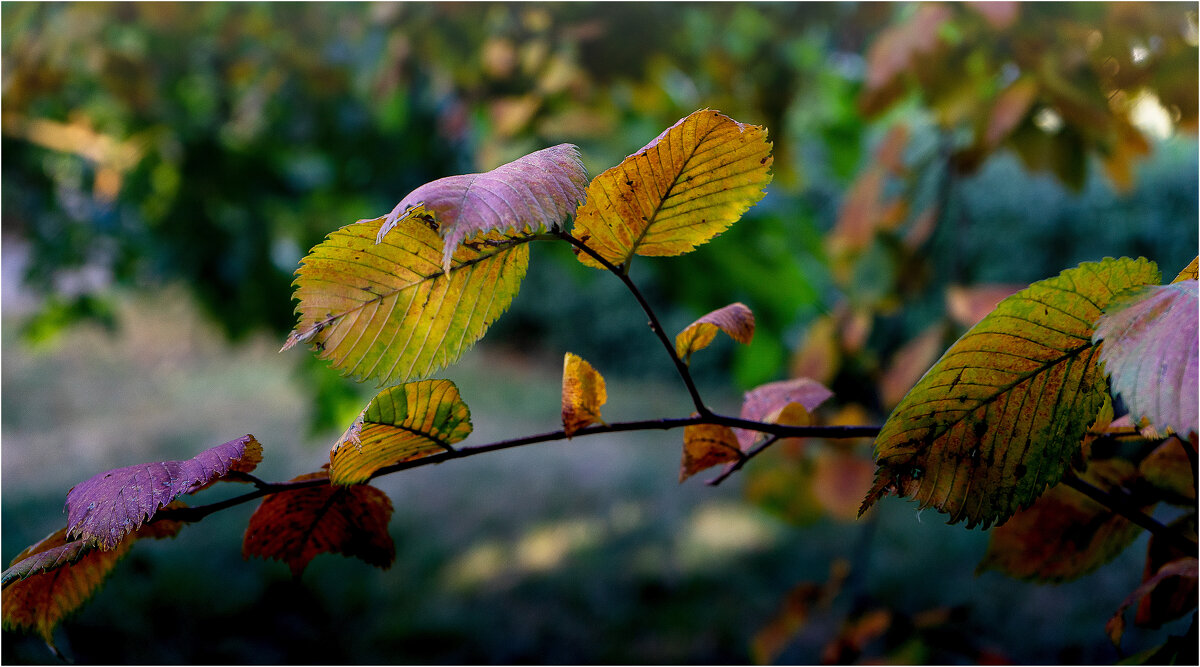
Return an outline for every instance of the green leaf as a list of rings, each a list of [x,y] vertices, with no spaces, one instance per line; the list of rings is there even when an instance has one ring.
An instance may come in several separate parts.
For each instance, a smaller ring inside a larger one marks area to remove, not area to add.
[[[536,233],[540,230],[559,227],[584,199],[588,178],[576,145],[561,144],[531,153],[486,173],[450,176],[422,185],[403,198],[385,218],[376,238],[380,241],[402,220],[412,217],[422,217],[437,230],[445,241],[442,262],[443,271],[449,272],[453,253],[462,241],[489,231]]]
[[[670,256],[688,253],[729,227],[764,196],[763,188],[771,181],[771,146],[765,128],[740,123],[716,111],[705,109],[690,114],[618,165],[597,176],[588,187],[586,203],[578,209],[573,234],[615,265],[627,263],[635,254],[647,256]],[[584,264],[600,268],[600,264],[585,254],[577,255]]]
[[[411,217],[400,220],[383,241],[375,243],[383,219],[361,221],[333,232],[303,259],[295,281],[299,322],[283,349],[306,341],[343,373],[361,380],[373,378],[381,384],[396,383],[422,377],[457,360],[506,309],[517,292],[528,265],[527,237],[510,238],[494,232],[461,245],[453,254],[449,272],[442,269],[443,240],[422,218]]]
[[[454,383],[448,380],[425,380],[388,388],[372,399],[359,417],[333,447],[330,454],[330,479],[333,484],[358,484],[368,481],[372,474],[383,467],[445,451],[453,451],[451,445],[466,438],[472,431],[468,406],[462,401]]]
[[[1107,386],[1097,366],[1098,351],[1091,342],[1092,324],[1117,293],[1134,286],[1159,282],[1158,269],[1149,260],[1111,259],[1084,264],[1037,283],[1008,298],[954,344],[903,399],[887,420],[875,442],[876,482],[863,502],[863,511],[889,492],[915,499],[923,507],[932,506],[949,515],[951,523],[966,519],[969,525],[1001,523],[1019,509],[1030,505],[1048,486],[1058,482],[1107,398]]]
[[[1106,374],[1110,376],[1113,390],[1124,400],[1135,423],[1139,423],[1144,416],[1159,433],[1171,430],[1184,436],[1198,431],[1198,349],[1197,280],[1192,279],[1165,285],[1149,285],[1129,292],[1108,306],[1097,322],[1093,341],[1104,341],[1100,354]]]

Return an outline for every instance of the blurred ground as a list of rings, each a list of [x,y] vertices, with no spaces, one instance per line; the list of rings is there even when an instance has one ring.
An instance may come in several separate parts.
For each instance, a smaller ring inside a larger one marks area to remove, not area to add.
[[[81,663],[748,663],[750,639],[772,618],[786,592],[802,580],[823,581],[834,558],[868,554],[862,591],[907,612],[967,604],[955,630],[1019,663],[1111,663],[1118,658],[1102,633],[1105,619],[1140,577],[1144,540],[1124,554],[1121,564],[1066,586],[1043,587],[972,572],[986,545],[986,534],[943,524],[934,513],[915,514],[906,502],[885,502],[871,541],[861,543],[867,526],[822,523],[799,531],[740,501],[739,477],[714,490],[698,481],[677,485],[678,434],[649,433],[587,438],[537,445],[406,472],[379,480],[397,509],[390,525],[399,556],[388,572],[328,554],[317,558],[297,582],[280,562],[242,561],[239,537],[253,506],[238,507],[186,529],[175,541],[139,543],[97,597],[59,631],[60,646]],[[184,456],[250,431],[265,444],[264,478],[281,479],[318,468],[335,434],[306,438],[308,402],[297,371],[302,353],[276,354],[278,342],[262,336],[229,348],[177,293],[123,296],[116,336],[91,328],[72,329],[51,346],[33,350],[16,344],[7,293],[3,326],[3,555],[7,562],[23,547],[63,525],[62,499],[68,486],[107,468]],[[447,371],[472,408],[475,444],[554,428],[557,422],[560,369],[482,346]],[[610,378],[609,419],[686,414],[686,396],[673,386]],[[813,664],[836,625],[836,617],[818,616],[780,661]],[[5,663],[55,662],[39,641],[6,632],[2,650]],[[206,492],[208,501],[242,491],[225,484]],[[1125,640],[1128,648],[1146,641],[1135,629]],[[941,652],[936,662],[963,662],[952,652]]]

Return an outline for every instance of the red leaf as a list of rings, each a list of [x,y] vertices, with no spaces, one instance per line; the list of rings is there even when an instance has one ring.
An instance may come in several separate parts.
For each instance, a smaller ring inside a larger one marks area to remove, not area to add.
[[[107,471],[75,486],[68,492],[66,505],[68,512],[68,535],[96,541],[103,549],[113,549],[126,535],[146,522],[159,510],[180,496],[194,492],[234,471],[249,472],[261,461],[261,446],[252,436],[248,435],[209,449],[187,461],[168,461],[136,465]]]
[[[393,510],[390,500],[381,490],[368,485],[336,486],[326,483],[321,485],[282,492],[266,497],[251,517],[243,542],[243,556],[269,558],[286,562],[297,578],[315,556],[322,553],[340,553],[348,557],[355,557],[377,567],[389,568],[395,557],[395,546],[388,531],[388,523]],[[299,476],[292,481],[328,479],[328,471]]]
[[[1114,644],[1119,646],[1125,627],[1124,613],[1132,604],[1151,592],[1165,580],[1172,577],[1180,577],[1186,580],[1191,578],[1193,586],[1198,577],[1197,559],[1193,556],[1172,561],[1160,568],[1154,576],[1146,580],[1125,599],[1106,625],[1106,631]]]
[[[1141,599],[1135,617],[1135,624],[1144,627],[1158,627],[1165,623],[1183,616],[1196,609],[1197,603],[1197,579],[1182,578],[1177,586],[1171,587],[1157,586]],[[1152,535],[1149,544],[1142,582],[1148,582],[1164,567],[1170,562],[1191,556],[1170,543],[1159,539],[1156,535]],[[1171,523],[1169,528],[1185,534],[1194,540],[1196,536],[1196,514],[1191,514]]]

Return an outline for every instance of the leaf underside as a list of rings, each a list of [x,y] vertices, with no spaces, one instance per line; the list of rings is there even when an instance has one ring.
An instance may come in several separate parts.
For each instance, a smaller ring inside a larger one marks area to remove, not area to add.
[[[568,439],[578,430],[594,423],[602,421],[601,408],[607,400],[607,396],[605,380],[588,362],[577,355],[567,352],[564,358],[564,366],[562,386],[562,422]]]
[[[324,484],[274,494],[265,498],[250,519],[243,541],[243,557],[248,558],[254,556],[282,561],[288,564],[294,576],[299,576],[314,557],[322,553],[340,553],[348,557],[355,557],[377,567],[388,568],[395,559],[395,545],[387,530],[393,508],[387,495],[370,485],[340,486]],[[328,473],[318,472],[297,477],[294,481],[326,478]]]
[[[330,455],[330,477],[333,484],[358,484],[368,481],[373,473],[386,466],[452,450],[451,445],[466,438],[472,431],[468,406],[462,400],[454,383],[445,379],[417,381],[386,389],[373,398],[354,423],[332,448]]]
[[[743,344],[749,344],[753,336],[755,325],[755,319],[751,310],[742,303],[734,303],[708,313],[691,324],[677,335],[675,341],[676,354],[686,363],[694,352],[705,348],[713,341],[718,330],[723,331],[736,341]]]
[[[294,282],[299,322],[283,349],[304,341],[314,345],[320,358],[330,360],[334,367],[360,380],[375,379],[382,385],[418,379],[456,361],[508,307],[517,292],[528,265],[527,239],[505,237],[495,231],[468,241],[455,249],[448,273],[442,267],[443,240],[424,218],[403,218],[379,244],[375,240],[383,219],[358,222],[333,232],[303,259]]]
[[[186,461],[168,461],[136,465],[107,471],[75,486],[67,493],[68,527],[70,536],[96,541],[102,549],[112,549],[129,533],[148,521],[156,512],[180,496],[194,492],[234,471],[249,472],[262,460],[262,447],[252,436],[248,435],[209,449]]]
[[[436,225],[445,243],[442,260],[443,271],[449,272],[452,255],[462,241],[490,231],[535,233],[540,230],[560,227],[585,197],[588,180],[577,146],[561,144],[531,153],[486,173],[451,176],[422,185],[403,198],[385,218],[377,236],[380,241],[402,220],[410,216],[426,215]]]
[[[1097,324],[1093,339],[1104,341],[1100,355],[1106,373],[1110,376],[1113,392],[1121,396],[1137,424],[1144,416],[1157,431],[1165,432],[1170,429],[1185,436],[1197,430],[1198,408],[1198,348],[1197,281],[1193,279],[1165,285],[1149,285],[1123,295],[1107,308]]]
[[[771,148],[765,128],[740,123],[714,110],[698,110],[669,128],[635,154],[596,177],[588,187],[586,203],[577,210],[573,234],[615,266],[626,263],[635,255],[669,256],[687,253],[725,230],[764,195],[763,188],[770,182]],[[600,264],[585,254],[577,255],[582,263],[599,268]]]
[[[1107,398],[1107,387],[1097,365],[1098,350],[1091,343],[1094,322],[1116,294],[1131,287],[1158,282],[1159,272],[1149,260],[1109,259],[1063,271],[1059,276],[1039,282],[1001,302],[996,309],[957,341],[897,406],[876,439],[875,455],[878,466],[875,484],[863,503],[863,511],[889,492],[915,499],[923,507],[932,506],[949,515],[951,523],[966,519],[968,526],[998,524],[1038,497],[1047,486],[1058,482]]]

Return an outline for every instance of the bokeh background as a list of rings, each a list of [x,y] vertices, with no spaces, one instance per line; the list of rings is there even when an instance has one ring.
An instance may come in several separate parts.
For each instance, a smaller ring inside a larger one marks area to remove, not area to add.
[[[2,545],[4,561],[63,524],[62,501],[68,487],[107,468],[180,457],[251,432],[266,446],[263,477],[282,480],[312,470],[371,394],[300,351],[276,352],[294,321],[289,281],[300,257],[333,228],[385,212],[417,185],[450,174],[484,170],[551,144],[577,143],[592,175],[612,166],[693,110],[708,107],[771,130],[776,172],[766,198],[727,233],[687,257],[639,260],[632,273],[673,333],[706,311],[740,299],[759,317],[754,343],[744,348],[723,340],[694,361],[709,404],[734,413],[746,388],[797,374],[821,379],[838,394],[820,415],[829,423],[877,424],[944,348],[1003,294],[1089,259],[1146,255],[1170,277],[1197,254],[1197,16],[1195,4],[413,3],[3,4],[2,17]],[[871,443],[788,443],[717,488],[677,483],[678,433],[608,436],[541,445],[405,472],[378,481],[393,499],[397,561],[387,572],[336,556],[319,556],[298,581],[279,563],[241,560],[240,536],[252,506],[220,513],[167,542],[139,543],[94,600],[57,632],[58,646],[81,663],[716,663],[833,661],[1111,663],[1121,657],[1103,634],[1104,621],[1140,580],[1144,537],[1110,566],[1073,583],[1045,587],[975,570],[988,538],[894,499],[855,522]],[[537,246],[519,297],[478,347],[446,371],[473,410],[474,444],[556,428],[562,353],[578,352],[609,379],[608,419],[686,415],[689,403],[634,303],[614,278],[579,266],[567,248]],[[4,662],[54,662],[41,641],[5,631]],[[1160,644],[1170,628],[1127,633],[1126,653]],[[832,579],[829,604],[801,604],[807,591]],[[206,500],[239,492],[215,487]]]

